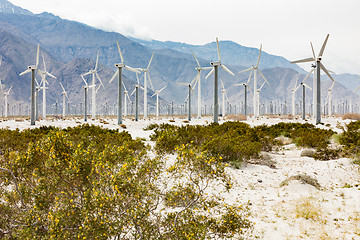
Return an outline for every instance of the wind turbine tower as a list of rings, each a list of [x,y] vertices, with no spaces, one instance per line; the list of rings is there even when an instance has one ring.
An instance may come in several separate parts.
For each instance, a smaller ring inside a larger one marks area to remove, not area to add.
[[[213,68],[206,77],[206,80],[213,72],[214,74],[214,110],[213,117],[214,117],[213,121],[216,123],[218,123],[219,114],[218,101],[218,74],[219,66],[224,70],[230,74],[234,76],[234,73],[233,73],[224,65],[221,63],[220,49],[219,46],[218,38],[216,38],[217,47],[218,53],[218,61],[216,62],[211,62],[210,65],[214,67]]]
[[[316,108],[315,115],[315,120],[316,124],[322,123],[321,122],[321,88],[320,83],[321,85],[320,78],[320,73],[321,69],[326,73],[331,80],[335,81],[323,64],[321,63],[323,54],[329,37],[329,34],[328,34],[317,57],[315,57],[314,51],[311,43],[312,50],[313,54],[313,57],[308,58],[291,62],[292,63],[296,63],[311,62],[315,61],[316,62],[315,66],[316,76],[316,83],[314,87],[314,91],[316,91],[316,105],[315,110]]]

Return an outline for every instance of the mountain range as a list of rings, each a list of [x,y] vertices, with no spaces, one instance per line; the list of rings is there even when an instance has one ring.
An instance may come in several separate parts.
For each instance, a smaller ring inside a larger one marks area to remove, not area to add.
[[[36,47],[39,43],[49,71],[58,79],[49,79],[48,100],[49,106],[57,102],[61,102],[61,92],[59,81],[63,84],[68,93],[72,105],[79,105],[83,100],[83,82],[80,75],[94,68],[96,56],[99,51],[99,74],[103,81],[105,88],[100,87],[97,96],[97,102],[101,105],[115,105],[117,97],[117,82],[107,83],[115,71],[114,64],[120,61],[119,55],[117,51],[116,41],[119,42],[126,64],[133,67],[146,68],[153,52],[154,58],[150,68],[150,74],[154,89],[148,92],[151,108],[155,103],[155,98],[150,98],[154,91],[166,86],[168,87],[160,95],[162,102],[166,104],[173,101],[178,104],[183,104],[187,95],[186,88],[176,84],[182,82],[190,82],[196,75],[196,62],[191,53],[191,49],[198,57],[201,66],[209,66],[209,61],[217,59],[216,43],[212,42],[201,46],[174,42],[148,41],[127,37],[119,33],[105,31],[77,22],[63,19],[50,13],[33,14],[29,11],[16,6],[5,0],[0,0],[0,54],[2,58],[2,64],[0,68],[0,78],[6,89],[13,85],[13,94],[9,95],[9,103],[28,102],[30,95],[30,75],[19,76],[19,73],[25,70],[27,66],[35,63]],[[291,100],[291,90],[297,82],[301,81],[306,75],[306,71],[296,65],[292,64],[285,58],[262,52],[260,68],[271,85],[265,85],[261,94],[261,99],[268,100],[278,99],[283,100]],[[234,77],[220,71],[220,77],[226,87],[229,100],[232,104],[240,104],[243,98],[243,90],[232,85],[236,83],[246,82],[248,78],[248,73],[237,73],[255,64],[260,50],[246,47],[231,41],[220,41],[222,60],[235,75]],[[347,74],[340,74],[335,76],[337,81],[333,90],[333,100],[352,99],[356,102],[360,97],[351,91],[355,86],[360,85],[360,79],[357,75]],[[213,95],[213,78],[205,79],[202,73],[202,84],[204,104],[211,104]],[[137,82],[136,75],[131,72],[124,71],[124,82],[130,93],[133,89],[133,85]],[[323,78],[322,94],[325,98],[332,82]],[[301,94],[298,90],[296,97],[300,100]],[[140,90],[140,101],[144,98]],[[43,64],[41,60],[39,66],[41,69]],[[140,75],[140,84],[144,76]],[[135,100],[133,95],[130,100]]]

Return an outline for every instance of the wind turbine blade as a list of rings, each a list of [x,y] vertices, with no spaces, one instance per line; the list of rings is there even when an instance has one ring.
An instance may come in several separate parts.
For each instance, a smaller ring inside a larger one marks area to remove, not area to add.
[[[95,72],[96,76],[100,82],[104,89],[105,89],[105,88],[100,77],[97,72]]]
[[[200,74],[200,72],[197,73],[197,74],[191,82],[191,85],[193,85],[195,81],[195,86],[196,85],[198,81],[197,80]]]
[[[126,93],[126,97],[127,97],[130,103],[132,103],[132,102],[128,93]]]
[[[64,87],[63,86],[61,82],[60,83],[60,84],[63,90],[63,92],[66,92]]]
[[[262,43],[260,46],[258,58],[257,62],[256,67],[258,67],[260,60],[261,53],[262,49]]]
[[[94,70],[96,71],[98,66],[99,54],[99,50],[98,50],[96,62],[95,69]]]
[[[157,92],[159,93],[164,90],[167,86],[164,87],[160,90]]]
[[[334,88],[335,81],[333,81],[331,86],[329,90],[332,90],[333,86]]]
[[[36,66],[38,66],[39,62],[39,54],[40,48],[38,43],[37,51],[36,62]]]
[[[138,76],[138,73],[136,73],[137,82],[138,86],[140,84]]]
[[[147,68],[146,67],[146,71],[148,71],[152,62],[154,56],[154,52],[153,52],[150,60]]]
[[[123,67],[128,70],[136,73],[140,73],[137,69],[127,66]]]
[[[232,75],[235,76],[234,73],[229,70],[225,65],[222,64],[220,65],[221,67],[222,68],[227,72]]]
[[[249,71],[253,69],[253,67],[249,68],[238,72],[239,73],[241,73]]]
[[[294,64],[295,63],[296,63],[311,62],[316,60],[313,58],[305,58],[307,59],[298,60],[290,62]]]
[[[129,95],[133,95],[136,91],[136,87],[131,94]]]
[[[209,70],[214,68],[212,67],[204,67],[200,68],[200,70]]]
[[[315,51],[314,50],[312,42],[310,42],[311,47],[314,60],[315,59],[316,59]]]
[[[191,50],[192,53],[196,61],[199,68],[201,68],[201,67],[198,60],[195,55],[193,51]]]
[[[303,84],[305,80],[314,72],[314,68],[312,68],[309,72],[307,76],[306,76],[302,82]]]
[[[119,72],[119,70],[117,70],[115,74],[113,76],[109,82],[110,84],[113,80],[114,82],[114,79],[118,76]]]
[[[127,91],[126,87],[123,80],[122,83],[122,84],[124,88],[124,92],[128,92]]]
[[[12,88],[12,86],[11,86],[7,93],[8,94],[9,94]]]
[[[85,76],[92,74],[93,73],[90,69],[90,71],[82,75]]]
[[[154,96],[159,93],[157,92],[156,92],[152,95],[150,96],[152,97]]]
[[[311,90],[313,89],[307,85],[308,84],[303,83],[304,86]]]
[[[46,65],[45,61],[44,56],[45,55],[41,54],[42,56],[44,68],[44,71],[47,72]]]
[[[46,76],[47,75],[55,79],[56,79],[56,77],[50,73],[46,72]]]
[[[88,85],[86,81],[83,76],[82,74],[81,77],[82,79],[86,85],[87,86]]]
[[[360,85],[359,87],[358,87],[353,91],[355,92],[360,89]]]
[[[119,53],[122,63],[124,63],[124,60],[122,54],[121,49],[117,40],[117,44]]]
[[[327,36],[325,40],[319,53],[319,56],[317,57],[321,58],[323,54],[325,48],[329,37],[329,34],[327,34]]]
[[[266,83],[270,86],[269,82],[267,80],[263,74],[258,68],[257,70],[265,81],[266,81]]]
[[[251,71],[248,79],[247,84],[250,82],[253,72],[254,69],[251,70],[253,71]]]
[[[179,85],[189,86],[189,83],[185,83],[179,82],[181,83],[175,83]]]
[[[152,90],[154,90],[154,89],[150,75],[148,71],[144,73],[145,75],[146,73],[149,80],[151,87]]]
[[[295,88],[296,88],[299,77],[297,77],[296,80],[294,87]]]
[[[214,71],[214,67],[208,74],[205,78],[206,80]]]
[[[225,90],[225,88],[222,80],[220,79],[221,84],[223,89]]]
[[[217,49],[218,51],[218,56],[219,62],[221,62],[221,58],[219,45],[218,38],[216,38]]]
[[[264,81],[260,88],[257,90],[260,92],[267,81]]]
[[[21,76],[27,73],[31,72],[31,69],[29,68],[23,72],[18,75]]]
[[[320,61],[320,66],[321,68],[327,75],[331,80],[335,81],[328,71]]]
[[[36,78],[35,77],[35,82],[38,88],[40,86]]]

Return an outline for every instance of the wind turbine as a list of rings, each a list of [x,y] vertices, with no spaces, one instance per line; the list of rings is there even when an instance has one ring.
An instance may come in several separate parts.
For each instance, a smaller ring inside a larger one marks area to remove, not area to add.
[[[253,97],[254,113],[254,117],[258,117],[256,116],[260,113],[258,112],[259,108],[259,104],[257,101],[257,72],[261,75],[264,80],[270,85],[266,79],[263,74],[258,67],[259,65],[262,49],[262,43],[260,47],[260,48],[257,62],[255,66],[253,65],[252,67],[239,72],[240,73],[250,71],[250,73],[248,83],[250,80],[253,73],[254,75],[254,92]]]
[[[201,107],[202,103],[201,98],[201,71],[204,70],[209,70],[213,68],[211,67],[201,67],[201,66],[193,51],[192,52],[192,53],[197,63],[197,67],[195,68],[198,72],[196,76],[195,77],[192,82],[194,82],[194,89],[197,84],[198,92],[198,119],[202,118],[201,117]]]
[[[135,121],[138,121],[138,113],[139,115],[138,107],[138,91],[140,86],[139,81],[138,75],[136,72],[137,84],[133,86],[135,87],[134,91],[130,94],[133,95],[135,92]]]
[[[335,81],[333,81],[331,86],[328,91],[328,97],[327,95],[328,103],[328,115],[331,116],[332,114],[332,88],[334,87]]]
[[[310,87],[303,82],[307,79],[305,78],[301,83],[301,84],[303,88],[303,104],[302,115],[302,119],[305,120],[305,114],[306,110],[305,112],[306,108],[305,99],[306,94],[305,93],[306,89],[304,88],[307,88],[311,90],[312,90],[311,87]]]
[[[5,106],[4,116],[7,117],[8,117],[8,98],[7,98],[10,93],[10,92],[12,88],[12,85],[7,92],[4,92],[4,106],[5,104],[4,108]]]
[[[116,73],[113,76],[109,82],[110,84],[118,75],[118,125],[121,124],[122,124],[122,70],[123,68],[130,71],[137,73],[139,73],[139,71],[138,70],[131,67],[127,66],[124,64],[124,60],[122,54],[121,49],[118,42],[117,43],[118,49],[121,61],[121,63],[115,64],[115,66],[117,69]]]
[[[316,111],[315,116],[316,120],[316,124],[319,124],[321,121],[321,102],[320,73],[321,69],[327,74],[330,79],[334,81],[333,77],[331,76],[329,72],[321,62],[324,51],[329,37],[329,34],[328,34],[317,57],[315,57],[314,49],[311,42],[310,44],[312,49],[313,57],[308,58],[291,62],[292,63],[296,63],[311,62],[315,61],[316,77],[316,83],[314,86],[314,91],[316,91],[316,108],[315,106]]]
[[[247,91],[248,83],[242,83],[238,84],[234,84],[234,86],[244,86],[244,115],[247,116]]]
[[[222,87],[222,117],[225,117],[226,113],[226,102],[228,102],[228,98],[225,87],[224,86],[223,82],[220,78],[220,80]]]
[[[301,86],[301,85],[300,83],[297,87],[298,78],[297,78],[295,83],[294,88],[291,89],[292,93],[292,116],[294,117],[296,113],[295,112],[295,96],[296,92]]]
[[[28,66],[28,69],[23,72],[19,74],[21,76],[30,72],[32,73],[31,84],[31,121],[30,119],[31,125],[35,125],[35,73],[38,68],[39,60],[39,49],[40,51],[39,43],[37,47],[36,64],[34,65]]]
[[[146,69],[142,68],[135,68],[138,70],[143,72],[144,74],[144,118],[147,118],[147,107],[148,103],[147,98],[147,77],[148,77],[151,87],[152,90],[153,88],[153,87],[149,72],[149,69],[153,59],[154,55],[154,53],[152,53],[152,55],[148,65]]]
[[[60,81],[61,88],[62,86],[63,92],[61,93],[63,96],[63,112],[62,114],[64,119],[66,115],[66,98],[69,100],[67,93],[61,82]]]
[[[186,99],[188,99],[188,121],[191,121],[191,93],[193,90],[191,84],[192,83],[178,83],[176,84],[188,86],[188,95]]]
[[[84,121],[87,122],[87,108],[88,96],[87,98],[89,86],[85,79],[84,78],[82,74],[81,77],[85,84],[84,89]],[[92,85],[91,87],[93,87]]]
[[[205,79],[207,79],[213,72],[214,74],[214,122],[217,123],[218,123],[219,110],[218,107],[218,72],[219,66],[224,70],[230,74],[234,76],[234,72],[233,74],[225,65],[224,66],[221,62],[220,50],[219,45],[218,38],[216,38],[217,47],[218,55],[218,61],[216,62],[210,62],[210,66],[211,64],[213,67],[213,68],[206,77]]]
[[[98,52],[95,67],[94,69],[88,70],[90,71],[82,75],[83,76],[92,75],[92,85],[90,86],[88,86],[92,88],[92,118],[94,119],[96,115],[96,93],[98,89],[96,89],[96,78],[98,79],[101,85],[105,88],[99,76],[97,71],[99,56],[99,50]]]
[[[157,91],[155,91],[155,92],[151,97],[155,96],[156,94],[156,117],[159,117],[159,93],[164,90],[167,86],[166,86],[161,89]]]
[[[130,97],[126,88],[125,84],[122,82],[123,83],[124,91],[124,96],[125,94],[124,99],[124,107],[125,105],[124,110],[124,116],[127,116],[127,98],[130,102],[131,103]]]
[[[43,53],[42,55],[43,62],[44,68],[44,70],[38,69],[38,73],[42,79],[40,85],[43,84],[43,86],[39,88],[43,90],[43,119],[47,118],[46,117],[46,88],[47,90],[46,84],[49,85],[48,81],[46,80],[46,76],[49,76],[55,79],[57,78],[49,72],[47,72],[46,65]]]
[[[266,83],[270,84],[266,81],[266,78],[265,80],[259,89],[258,88],[256,92],[256,96],[257,106],[256,104],[257,109],[258,110],[256,110],[259,115],[260,109],[260,93],[265,84]]]

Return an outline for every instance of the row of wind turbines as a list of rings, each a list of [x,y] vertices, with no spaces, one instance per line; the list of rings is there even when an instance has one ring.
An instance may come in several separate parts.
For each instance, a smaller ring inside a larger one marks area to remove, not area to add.
[[[136,73],[137,83],[134,90],[130,95],[135,94],[135,108],[136,122],[138,119],[138,92],[140,87],[144,92],[144,118],[147,118],[148,111],[147,106],[148,98],[147,100],[148,82],[154,90],[149,71],[154,55],[153,53],[146,68],[136,68],[126,65],[118,41],[117,46],[121,62],[115,64],[117,70],[108,83],[112,83],[116,79],[118,79],[118,106],[117,111],[118,124],[122,124],[123,114],[126,115],[126,106],[123,112],[123,105],[127,106],[127,98],[130,102],[130,97],[122,78],[123,69],[129,71]],[[317,57],[316,57],[312,43],[310,42],[313,56],[305,59],[294,61],[291,63],[298,63],[313,62],[311,71],[307,75],[298,85],[298,78],[292,91],[292,112],[295,116],[295,92],[302,87],[303,91],[303,118],[305,118],[305,88],[312,90],[304,81],[315,71],[313,83],[313,112],[316,123],[320,123],[321,119],[320,72],[322,70],[326,73],[333,82],[328,95],[328,101],[331,101],[331,89],[333,88],[335,81],[329,72],[321,62],[322,58],[329,36],[327,36]],[[189,87],[189,91],[187,99],[189,104],[188,111],[188,117],[191,121],[191,94],[197,86],[198,118],[201,118],[201,109],[202,105],[201,90],[201,72],[204,70],[211,70],[204,79],[208,79],[214,73],[213,121],[218,123],[219,117],[219,98],[218,94],[219,82],[219,70],[221,69],[229,74],[234,75],[221,61],[219,42],[217,38],[216,39],[218,60],[210,62],[210,66],[206,67],[202,67],[194,53],[192,52],[197,64],[196,69],[198,72],[193,80],[188,83],[178,83]],[[39,90],[43,90],[43,117],[46,118],[46,91],[48,83],[46,76],[57,78],[47,71],[44,56],[42,55],[44,67],[42,71],[38,66],[39,62],[40,45],[37,49],[36,64],[29,66],[20,76],[31,72],[31,125],[35,125],[36,113],[36,96]],[[256,64],[247,69],[241,71],[238,73],[250,72],[247,83],[242,83],[234,84],[234,86],[244,86],[245,93],[244,98],[245,107],[244,112],[247,116],[247,93],[249,89],[252,94],[253,100],[254,117],[259,116],[260,99],[259,95],[265,84],[271,85],[259,68],[259,66],[262,50],[261,44]],[[99,53],[98,52],[94,68],[80,76],[84,82],[85,99],[84,120],[87,121],[87,106],[88,90],[91,89],[92,97],[92,118],[95,118],[96,110],[96,95],[101,87],[105,88],[101,79],[98,73]],[[166,87],[156,90],[152,97],[156,95],[156,116],[159,116],[159,95]],[[64,86],[60,82],[63,92],[63,116],[65,116],[66,100],[68,96]],[[223,99],[222,103],[223,115],[225,107],[226,90],[223,83],[220,79],[222,87]],[[140,85],[138,76],[141,72],[144,73],[144,82],[143,86]],[[35,76],[37,72],[41,77],[41,83],[35,86],[36,80]],[[263,80],[262,84],[258,88],[258,78],[257,74],[259,74]],[[3,94],[6,102],[11,88]],[[91,76],[92,78],[90,85],[86,80],[86,76]],[[253,78],[253,92],[250,88],[250,82]],[[125,95],[123,104],[123,92]],[[331,113],[330,106],[328,111]],[[0,81],[1,89],[2,85]]]

